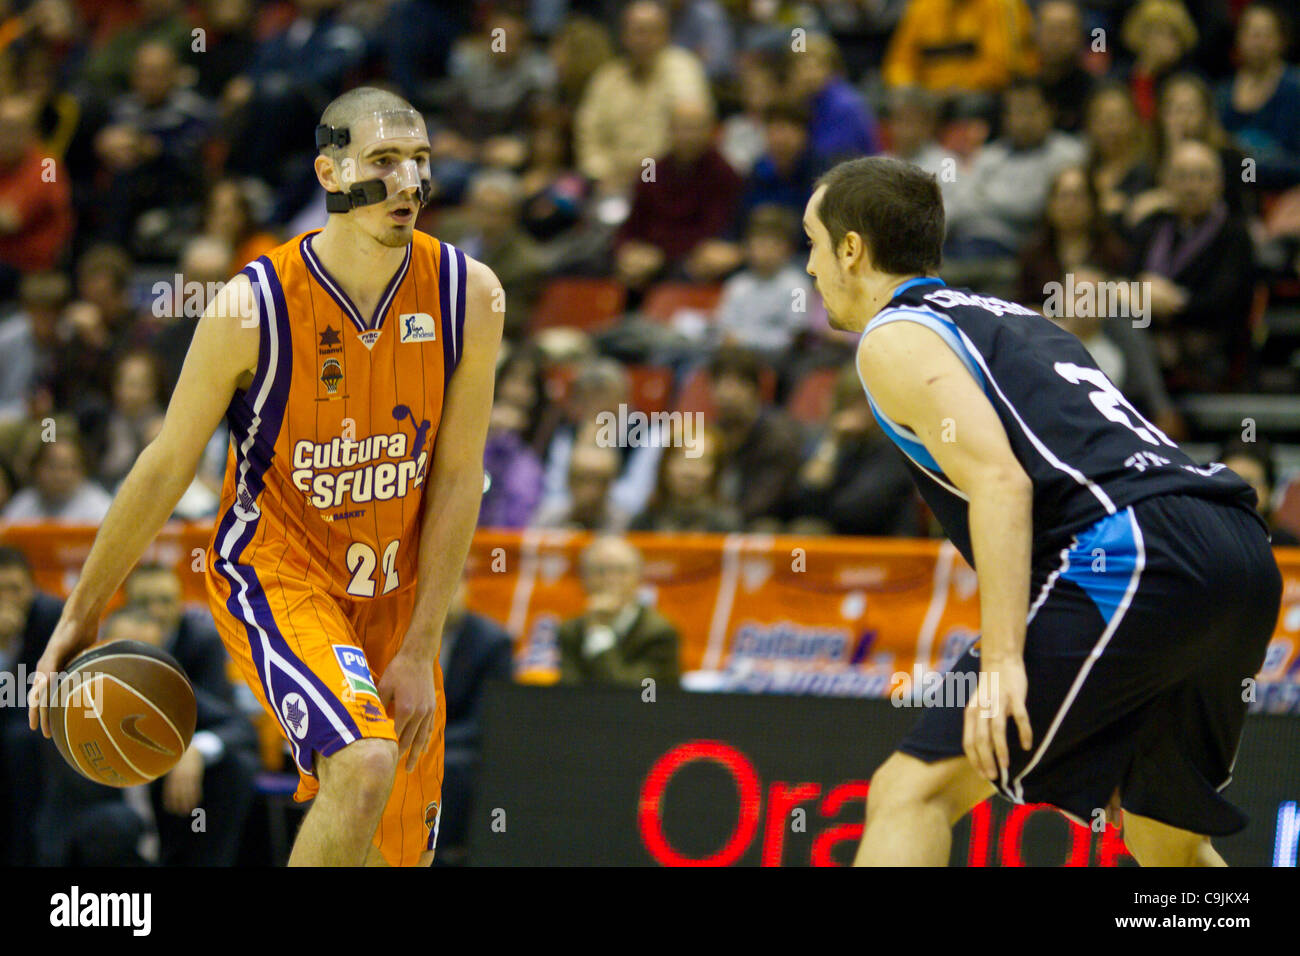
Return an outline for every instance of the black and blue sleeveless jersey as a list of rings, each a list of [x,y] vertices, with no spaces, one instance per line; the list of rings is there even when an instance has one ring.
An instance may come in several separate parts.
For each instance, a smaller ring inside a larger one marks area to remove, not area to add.
[[[1015,456],[1033,484],[1033,553],[1035,561],[1057,552],[1072,534],[1142,499],[1158,495],[1181,494],[1221,500],[1255,512],[1256,493],[1244,480],[1218,462],[1202,468],[1141,414],[1103,374],[1079,340],[1039,314],[1020,305],[945,285],[941,279],[923,276],[903,284],[888,305],[867,324],[864,336],[887,322],[914,321],[935,331],[958,355],[996,410]],[[935,460],[913,432],[889,419],[877,406],[864,382],[871,408],[882,428],[906,455],[924,498],[959,552],[974,566],[968,519],[968,499],[943,473]]]

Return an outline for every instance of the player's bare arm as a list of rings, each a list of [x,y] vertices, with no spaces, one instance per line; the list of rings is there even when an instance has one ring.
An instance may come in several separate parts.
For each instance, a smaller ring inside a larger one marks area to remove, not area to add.
[[[53,672],[80,650],[94,642],[104,608],[169,517],[195,475],[203,451],[238,388],[247,385],[258,362],[259,337],[248,278],[239,275],[221,289],[199,321],[159,435],[142,452],[124,480],[97,535],[81,575],[68,600],[37,667],[29,701],[29,726],[49,737],[47,684]]]
[[[418,556],[419,568],[415,608],[400,650],[379,680],[379,692],[394,719],[400,754],[408,752],[407,769],[412,772],[433,733],[435,716],[433,664],[438,658],[445,617],[464,565],[478,516],[484,481],[483,458],[495,382],[495,368],[504,322],[499,280],[487,266],[469,258],[463,356],[449,384],[433,456],[431,477],[426,490]]]
[[[954,485],[968,497],[972,545],[979,576],[981,603],[981,668],[985,675],[996,674],[996,709],[990,720],[978,717],[978,695],[966,709],[965,750],[984,776],[995,780],[999,768],[1008,766],[1006,727],[1008,712],[1018,725],[1021,745],[1028,750],[1033,738],[1024,705],[1025,687],[1023,656],[1031,572],[1032,484],[1014,455],[995,410],[959,358],[935,332],[914,322],[893,322],[882,325],[863,338],[858,355],[859,370],[877,404],[891,419],[913,430]]]

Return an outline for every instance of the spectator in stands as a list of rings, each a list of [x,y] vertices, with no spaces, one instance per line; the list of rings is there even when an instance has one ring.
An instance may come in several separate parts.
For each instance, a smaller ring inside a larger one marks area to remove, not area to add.
[[[440,99],[453,130],[473,143],[482,144],[494,136],[514,139],[520,152],[524,147],[518,136],[526,128],[530,112],[539,101],[552,95],[557,82],[553,63],[546,53],[534,47],[525,18],[509,7],[497,7],[485,18],[483,31],[464,38],[454,47],[449,66],[450,79]]]
[[[813,189],[813,184],[818,174],[818,164],[808,144],[808,111],[802,104],[791,100],[779,100],[769,105],[764,114],[764,149],[745,182],[737,218],[739,224],[747,223],[758,206],[774,204],[788,209],[800,217]]]
[[[547,504],[538,510],[534,523],[536,527],[609,532],[618,532],[626,529],[631,516],[613,503],[611,491],[619,469],[618,449],[605,445],[584,443],[575,446],[569,459],[568,478],[565,498],[562,502]]]
[[[710,80],[717,82],[726,80],[731,76],[735,63],[735,29],[728,11],[721,0],[669,0],[669,7],[673,14],[673,43],[695,54],[703,65]]]
[[[1032,74],[1035,64],[1031,13],[1024,0],[910,0],[890,41],[883,65],[883,79],[888,86],[918,86],[944,95],[967,92],[994,94],[1006,87],[1014,76]]]
[[[610,490],[610,498],[615,513],[630,517],[642,511],[653,490],[663,443],[659,434],[632,435],[632,416],[627,415],[631,384],[627,372],[617,361],[601,358],[584,364],[572,383],[565,405],[566,418],[555,429],[546,450],[545,463],[545,492],[542,509],[546,515],[565,514],[569,504],[570,460],[575,450],[582,445],[595,445],[599,437],[613,439],[612,444],[622,459],[615,462],[615,479]],[[616,434],[604,434],[603,422],[613,422]],[[603,467],[605,456],[597,456],[596,467]]]
[[[899,87],[890,92],[888,102],[890,128],[892,144],[889,155],[910,163],[936,176],[946,205],[950,202],[957,178],[958,157],[938,143],[938,133],[941,110],[941,102],[937,96],[919,87]]]
[[[1163,85],[1159,103],[1156,146],[1157,169],[1166,168],[1172,150],[1180,143],[1191,140],[1205,143],[1217,152],[1224,175],[1224,198],[1233,213],[1252,215],[1256,209],[1256,192],[1253,184],[1248,186],[1245,180],[1245,156],[1236,147],[1221,126],[1214,108],[1213,94],[1207,83],[1195,74],[1185,72],[1168,77]],[[1128,217],[1131,225],[1158,211],[1168,211],[1174,204],[1173,194],[1166,184],[1158,183],[1156,187],[1136,197],[1131,205]]]
[[[576,112],[591,78],[600,68],[614,58],[614,48],[610,34],[603,24],[587,16],[569,16],[551,41],[547,51],[554,64],[558,84],[557,93],[559,104],[571,118]]]
[[[1098,196],[1100,211],[1116,226],[1127,225],[1129,207],[1135,198],[1155,185],[1151,138],[1139,117],[1131,96],[1126,87],[1118,83],[1102,83],[1089,100],[1085,110],[1088,147],[1088,168],[1092,185]]]
[[[55,407],[74,411],[83,422],[83,429],[94,431],[109,402],[112,363],[116,355],[129,348],[147,346],[156,330],[155,324],[138,314],[131,299],[132,260],[119,246],[99,244],[86,251],[76,264],[76,300],[66,307],[61,321],[66,331],[57,362],[59,376],[55,390]]]
[[[1086,168],[1082,166],[1068,166],[1058,172],[1051,182],[1044,218],[1020,254],[1019,301],[1037,309],[1048,294],[1047,283],[1060,282],[1066,274],[1087,265],[1099,268],[1108,274],[1119,274],[1129,263],[1129,250],[1099,210],[1099,201]]]
[[[735,507],[720,495],[718,488],[720,474],[718,458],[721,439],[715,430],[708,428],[692,436],[690,443],[685,440],[685,426],[678,429],[678,437],[661,457],[657,486],[648,506],[629,526],[632,531],[726,533],[740,530],[740,516]]]
[[[164,387],[169,392],[174,388],[197,325],[213,294],[227,282],[233,272],[231,246],[224,240],[207,233],[192,238],[184,247],[179,264],[179,273],[182,277],[183,300],[178,303],[169,298],[163,303],[155,302],[155,308],[164,312],[166,319],[150,342],[150,349],[161,364]]]
[[[580,172],[599,184],[603,193],[627,194],[639,179],[645,160],[662,156],[669,146],[674,103],[684,100],[712,106],[712,98],[703,66],[694,54],[669,44],[669,16],[663,5],[655,0],[635,0],[625,8],[622,18],[623,55],[602,65],[591,77],[575,117],[575,141]]]
[[[5,358],[0,364],[0,424],[20,419],[31,413],[42,418],[52,410],[52,397],[48,390],[49,383],[58,372],[56,363],[59,343],[57,325],[59,316],[68,298],[70,286],[65,276],[58,272],[39,272],[24,276],[19,288],[19,309],[0,323],[0,354]]]
[[[32,819],[41,797],[41,752],[49,745],[29,730],[24,707],[0,707],[0,861],[9,866],[30,865],[35,862]],[[63,602],[36,589],[29,563],[22,552],[12,547],[0,546],[0,672],[17,687],[26,688],[26,675],[32,672],[61,614]]]
[[[228,170],[260,178],[290,191],[283,199],[287,212],[320,190],[310,163],[293,162],[296,153],[310,158],[316,153],[309,143],[300,147],[300,138],[285,136],[285,130],[313,129],[325,104],[341,92],[344,78],[361,63],[365,52],[365,39],[361,32],[342,18],[342,0],[292,0],[298,16],[260,44],[248,71],[235,78],[227,88],[225,102],[234,115]],[[420,30],[419,23],[408,23],[407,30]]]
[[[10,467],[4,460],[0,458],[0,515],[2,515],[5,507],[11,499],[17,487],[17,481]]]
[[[521,175],[521,191],[523,198],[521,224],[532,237],[542,242],[556,240],[582,221],[590,184],[574,169],[570,132],[564,124],[563,113],[552,110],[532,126],[529,134],[527,163]]]
[[[747,346],[761,353],[770,364],[780,364],[798,337],[809,325],[808,303],[814,294],[805,271],[793,260],[794,247],[790,237],[799,229],[799,219],[788,209],[778,206],[758,206],[749,218],[744,241],[745,267],[726,281],[715,315],[715,326],[722,341]]]
[[[545,455],[563,415],[562,408],[551,399],[546,380],[546,358],[541,349],[533,345],[518,346],[506,345],[502,350],[499,360],[496,381],[497,400],[514,405],[523,412],[525,422],[520,433],[527,446],[540,457]]]
[[[4,97],[0,102],[0,301],[12,298],[23,274],[55,268],[65,251],[74,226],[67,177],[59,175],[57,167],[38,141],[29,102],[19,97]]]
[[[1130,11],[1123,21],[1122,38],[1125,46],[1135,59],[1128,73],[1128,85],[1141,120],[1150,123],[1155,119],[1163,81],[1183,67],[1196,46],[1198,38],[1197,29],[1185,6],[1178,0],[1141,0]]]
[[[87,478],[87,468],[81,441],[74,436],[62,433],[55,441],[41,441],[31,464],[32,486],[16,492],[0,517],[16,523],[51,522],[99,525],[111,505],[111,498],[105,490]]]
[[[181,56],[190,50],[192,39],[191,31],[194,26],[182,0],[141,0],[139,18],[113,35],[103,46],[94,51],[85,64],[82,77],[86,87],[94,92],[111,94],[122,91],[127,85],[134,60],[139,49],[149,43],[164,43],[176,56]]]
[[[1189,140],[1173,147],[1163,177],[1173,199],[1173,210],[1153,214],[1136,228],[1133,245],[1135,256],[1129,272],[1147,285],[1161,362],[1170,391],[1185,389],[1216,390],[1228,384],[1231,359],[1240,358],[1248,343],[1247,320],[1251,306],[1255,277],[1253,246],[1244,220],[1229,209],[1223,197],[1223,171],[1218,153],[1205,143]]]
[[[1035,37],[1040,69],[1039,78],[1054,115],[1056,128],[1072,134],[1082,130],[1085,106],[1095,83],[1093,76],[1082,65],[1086,37],[1082,10],[1076,0],[1046,0],[1037,7]]]
[[[995,258],[1015,255],[1028,232],[1037,224],[1043,212],[1052,179],[1063,167],[1080,163],[1084,157],[1084,148],[1076,138],[1052,128],[1052,113],[1041,86],[1032,80],[1020,80],[1010,86],[1003,95],[1003,137],[981,149],[967,171],[958,178],[947,213],[949,233],[945,256],[956,258]]]
[[[643,569],[640,553],[624,539],[614,536],[600,536],[583,551],[580,560],[580,572],[586,599],[585,613],[560,625],[556,638],[560,656],[560,681],[566,684],[597,684],[618,685],[641,691],[647,678],[664,687],[676,686],[680,673],[678,633],[674,625],[638,598]]]
[[[1235,472],[1255,489],[1257,496],[1257,510],[1269,525],[1272,544],[1276,546],[1292,547],[1300,546],[1300,538],[1290,529],[1279,526],[1276,522],[1273,499],[1276,486],[1276,468],[1271,444],[1266,438],[1248,442],[1236,437],[1222,448],[1216,460],[1222,463]]]
[[[877,153],[880,149],[875,120],[865,100],[845,76],[843,61],[836,42],[827,35],[813,34],[806,37],[806,49],[793,51],[789,54],[787,83],[792,95],[803,100],[809,111],[809,144],[816,161],[823,170],[842,160]]]
[[[799,469],[791,496],[782,510],[794,533],[889,536],[917,534],[918,528],[913,479],[903,457],[878,427],[853,364],[843,369],[835,380],[830,416],[825,431]]]
[[[790,492],[798,468],[801,441],[798,427],[784,412],[769,405],[763,398],[763,379],[766,368],[757,353],[739,346],[723,346],[710,363],[710,378],[717,411],[717,426],[724,437],[721,459],[720,492],[726,500],[736,502],[745,528],[756,531],[765,523],[769,523]]]
[[[238,708],[226,672],[227,654],[208,612],[184,610],[180,581],[173,569],[161,564],[140,564],[126,582],[127,612],[108,633],[109,640],[132,639],[155,645],[177,659],[194,688],[197,706],[196,731],[176,767],[149,786],[161,846],[160,861],[163,865],[228,866],[235,863],[244,826],[253,799],[253,779],[257,765],[257,736],[252,724]],[[205,812],[205,829],[197,832],[191,827],[193,810],[201,806]]]
[[[1123,315],[1102,309],[1100,304],[1114,302],[1124,305],[1130,302],[1128,283],[1090,264],[1080,264],[1070,273],[1075,299],[1052,298],[1042,304],[1044,313],[1061,327],[1078,337],[1099,367],[1141,414],[1176,441],[1187,437],[1187,426],[1164,386],[1152,340],[1145,328],[1135,327],[1135,322],[1146,321],[1131,314]],[[1063,274],[1057,278],[1064,292],[1066,278]],[[1080,302],[1093,303],[1078,308]],[[1106,291],[1109,282],[1114,292]]]
[[[248,69],[257,51],[255,8],[254,0],[206,0],[201,4],[204,33],[204,42],[201,50],[195,50],[191,39],[184,47],[189,51],[188,64],[193,68],[196,78],[194,84],[195,92],[210,102],[222,103],[232,81]]]
[[[464,207],[441,217],[437,227],[439,236],[490,267],[500,280],[505,296],[508,337],[513,340],[521,336],[541,279],[551,264],[545,249],[521,226],[521,208],[524,197],[519,177],[505,170],[486,170],[475,175],[468,186]]]
[[[98,237],[128,247],[136,257],[155,261],[173,258],[184,238],[197,227],[202,184],[201,149],[211,129],[213,118],[211,108],[192,91],[180,86],[178,57],[168,45],[150,42],[136,52],[131,91],[113,100],[109,122],[95,134],[95,148],[107,180],[93,228]]]
[[[116,487],[160,427],[165,407],[165,386],[161,364],[153,351],[139,349],[123,353],[115,363],[112,380],[112,407],[105,424],[96,477],[103,487],[111,489]]]
[[[741,109],[726,118],[722,123],[719,144],[719,150],[740,176],[748,176],[768,147],[767,135],[768,109],[777,99],[779,80],[775,66],[767,59],[753,54],[742,57],[736,70],[740,93]],[[806,127],[806,121],[801,123],[801,127]]]
[[[1242,11],[1238,24],[1236,48],[1240,64],[1233,78],[1218,90],[1218,113],[1224,127],[1258,163],[1258,182],[1266,188],[1287,188],[1300,183],[1300,71],[1286,62],[1285,56],[1291,40],[1292,23],[1278,6],[1264,2],[1255,2]]]
[[[643,289],[662,273],[684,274],[697,281],[714,281],[738,266],[741,252],[732,244],[722,240],[736,215],[742,182],[712,143],[715,126],[712,108],[707,101],[678,101],[672,110],[671,145],[668,153],[655,160],[651,172],[636,183],[631,212],[616,236],[616,268],[619,278],[635,289]]]
[[[489,681],[510,681],[512,675],[513,643],[508,633],[492,620],[468,610],[466,603],[466,586],[462,578],[450,603],[442,633],[440,653],[446,714],[444,768],[437,852],[434,860],[441,865],[463,865],[468,859],[468,829],[481,761],[481,720],[483,699]]]
[[[214,182],[209,189],[204,207],[202,230],[203,234],[220,240],[232,249],[223,282],[241,268],[281,243],[281,238],[272,231],[261,227],[255,214],[248,184],[236,178],[223,178]]]
[[[484,467],[489,483],[480,507],[479,522],[480,527],[520,529],[528,526],[542,497],[544,474],[541,460],[524,438],[529,421],[527,408],[510,399],[498,380],[484,452]]]

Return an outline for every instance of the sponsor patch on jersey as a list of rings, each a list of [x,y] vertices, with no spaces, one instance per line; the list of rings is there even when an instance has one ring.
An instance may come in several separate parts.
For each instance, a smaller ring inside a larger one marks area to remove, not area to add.
[[[368,694],[378,699],[378,692],[373,680],[365,655],[359,648],[349,645],[333,645],[337,658],[346,678],[348,689],[355,694]]]
[[[436,324],[432,316],[426,313],[405,313],[400,315],[400,343],[415,343],[436,341]]]
[[[358,337],[362,344],[368,349],[372,349],[380,336],[382,330],[376,329],[372,329],[359,333]]]
[[[342,342],[339,331],[328,324],[324,331],[320,332],[320,340],[318,350],[319,354],[331,354],[342,351]]]

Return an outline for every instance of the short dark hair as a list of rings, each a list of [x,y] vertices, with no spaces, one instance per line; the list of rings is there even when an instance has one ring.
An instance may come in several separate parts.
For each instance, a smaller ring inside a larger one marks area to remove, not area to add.
[[[0,544],[0,569],[5,569],[18,567],[31,576],[31,566],[26,556],[22,551],[15,547]]]
[[[709,366],[710,379],[715,381],[723,376],[731,375],[747,382],[757,388],[761,388],[761,381],[764,368],[764,362],[757,352],[745,347],[737,345],[724,345],[718,349]]]
[[[752,211],[746,224],[745,233],[746,238],[757,236],[770,236],[780,238],[793,243],[798,231],[798,220],[793,211],[787,207],[772,203],[757,205]]]
[[[837,249],[848,232],[857,232],[867,244],[874,266],[883,272],[899,275],[936,273],[940,267],[945,230],[945,220],[942,196],[936,176],[902,160],[876,156],[850,160],[836,165],[817,181],[815,188],[826,187],[817,213],[830,235],[832,247]]]
[[[1255,441],[1247,442],[1240,438],[1234,438],[1225,444],[1221,450],[1217,460],[1223,462],[1232,457],[1243,457],[1257,462],[1263,470],[1266,483],[1270,489],[1276,489],[1276,470],[1272,444],[1268,439],[1260,438]]]

